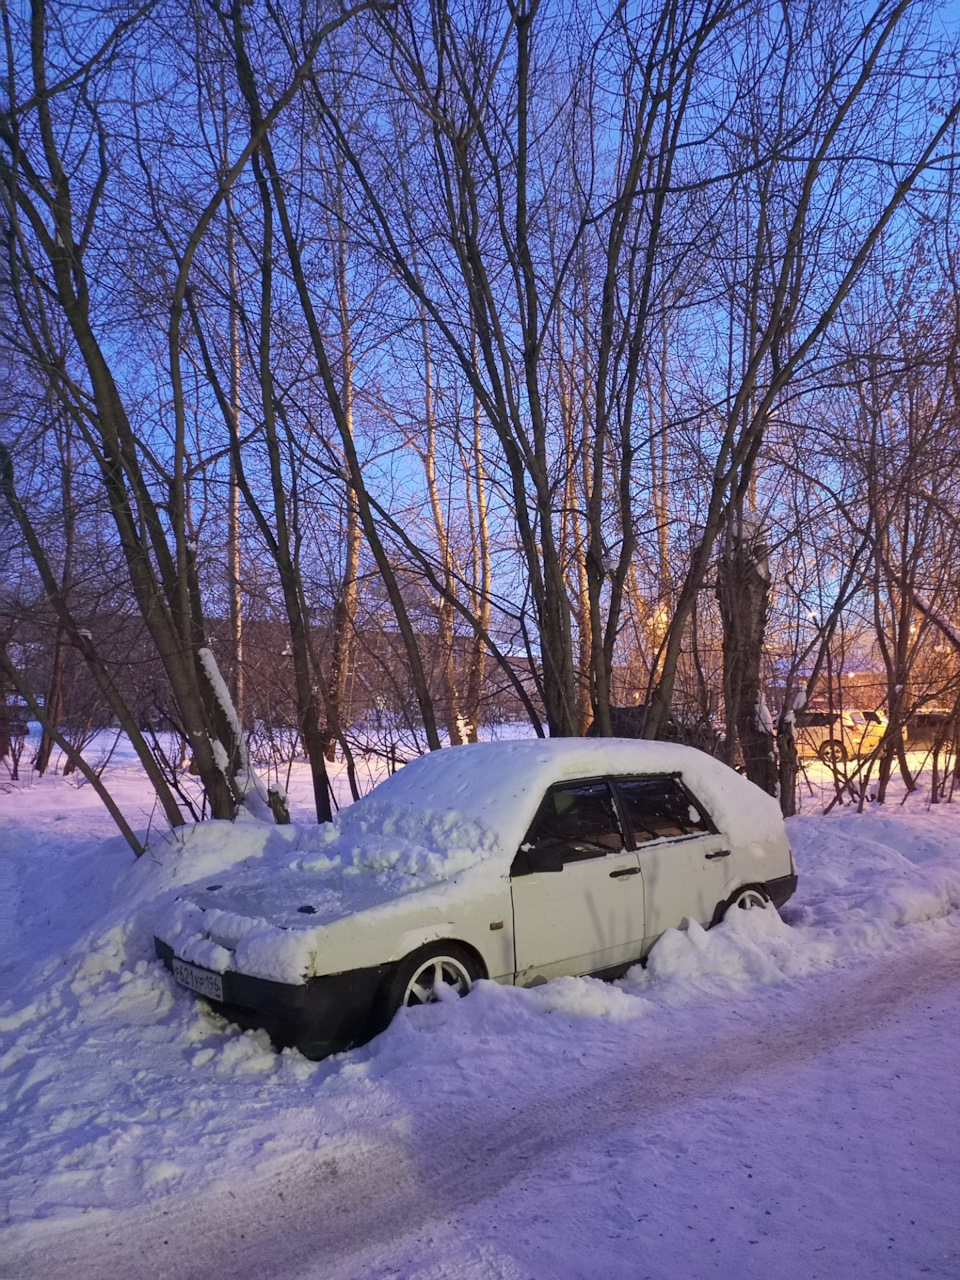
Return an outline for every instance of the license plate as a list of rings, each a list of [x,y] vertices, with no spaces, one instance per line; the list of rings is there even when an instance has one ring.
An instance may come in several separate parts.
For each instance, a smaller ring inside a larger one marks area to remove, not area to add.
[[[189,964],[178,959],[174,958],[172,962],[172,969],[173,975],[177,982],[197,993],[210,999],[223,1002],[223,987],[221,975]]]

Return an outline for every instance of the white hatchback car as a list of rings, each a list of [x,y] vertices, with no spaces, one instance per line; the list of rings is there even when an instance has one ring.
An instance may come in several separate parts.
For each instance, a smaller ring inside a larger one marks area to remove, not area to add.
[[[266,1027],[277,1045],[294,1045],[313,1058],[362,1042],[385,1027],[399,1006],[429,1002],[441,982],[465,994],[479,977],[526,986],[561,975],[617,976],[646,955],[663,931],[689,917],[708,927],[722,919],[728,908],[785,903],[797,887],[794,863],[777,803],[725,765],[691,747],[631,740],[562,739],[513,741],[448,748],[412,762],[324,827],[302,828],[282,856],[248,858],[212,884],[195,884],[182,893],[156,929],[156,951],[179,982],[207,999],[216,1010],[244,1027]]]

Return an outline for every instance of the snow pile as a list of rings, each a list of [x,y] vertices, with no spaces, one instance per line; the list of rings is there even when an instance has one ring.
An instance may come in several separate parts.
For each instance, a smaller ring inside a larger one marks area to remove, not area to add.
[[[405,808],[397,805],[392,795],[381,796],[379,787],[376,793],[339,814],[335,825],[338,836],[337,844],[349,866],[356,870],[395,871],[406,877],[414,877],[421,887],[448,879],[488,859],[502,849],[498,833],[456,809],[439,811],[428,808]],[[305,857],[302,864],[305,870],[323,869],[327,864],[322,857]]]
[[[231,883],[242,884],[246,873],[278,875],[287,870],[306,873],[305,882],[317,877],[360,876],[368,872],[395,873],[392,886],[399,893],[438,883],[481,863],[503,849],[498,827],[456,809],[452,801],[450,808],[431,808],[424,796],[422,765],[436,758],[423,757],[387,781],[373,793],[338,814],[333,823],[317,826],[280,825],[239,820],[235,823],[208,821],[155,837],[140,865],[152,892],[199,883],[231,870]]]
[[[408,811],[373,797],[343,812],[333,824],[309,828],[243,828],[232,852],[229,839],[206,823],[189,830],[157,854],[158,872],[152,876],[154,896],[172,886],[188,888],[172,902],[166,892],[153,915],[153,929],[185,960],[221,973],[231,966],[269,980],[299,983],[316,971],[317,950],[330,923],[362,910],[384,916],[401,912],[410,894],[420,893],[424,907],[449,897],[483,892],[485,872],[483,865],[498,848],[495,833],[455,812]],[[502,876],[502,865],[496,864],[491,874]]]
[[[392,1086],[399,1075],[428,1073],[432,1092],[455,1089],[464,1071],[479,1078],[489,1071],[490,1058],[511,1064],[507,1070],[526,1071],[530,1089],[536,1090],[538,1080],[581,1052],[583,1042],[634,1031],[641,1036],[658,1007],[647,995],[593,978],[561,977],[526,989],[485,980],[478,981],[466,1000],[445,992],[439,1002],[398,1011],[388,1029],[362,1049],[341,1057],[354,1080],[382,1080]],[[520,1065],[529,1055],[541,1065]]]
[[[667,930],[650,953],[645,972],[636,968],[628,975],[624,985],[642,990],[652,983],[678,980],[685,983],[704,978],[721,978],[744,982],[772,983],[811,972],[835,959],[835,949],[810,937],[800,936],[783,922],[775,908],[771,905],[764,909],[732,910],[722,924],[708,932],[694,920],[686,920],[680,928]]]
[[[864,945],[882,945],[889,940],[891,928],[943,917],[960,908],[960,868],[951,810],[941,809],[912,813],[908,824],[885,812],[813,816],[791,824],[790,836],[803,872],[803,893],[786,912],[792,923],[832,930],[838,928],[848,937],[857,936]]]
[[[542,985],[527,989],[517,988],[496,988],[500,991],[515,991],[529,1002],[530,1007],[537,1012],[577,1017],[604,1018],[616,1022],[630,1020],[640,1017],[647,1007],[644,1001],[632,997],[617,987],[592,978],[560,977]]]
[[[236,868],[255,866],[265,860],[278,867],[295,860],[303,830],[293,825],[278,826],[272,823],[241,819],[236,822],[211,820],[179,828],[152,838],[145,854],[134,864],[129,880],[129,891],[137,900],[158,895],[165,891],[212,879]]]

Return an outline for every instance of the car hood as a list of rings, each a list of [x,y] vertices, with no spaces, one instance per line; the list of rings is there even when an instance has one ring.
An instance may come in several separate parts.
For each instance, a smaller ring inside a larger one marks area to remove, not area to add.
[[[507,873],[492,837],[476,827],[441,852],[423,845],[402,829],[362,831],[354,821],[349,830],[315,829],[314,847],[291,859],[289,850],[259,855],[183,888],[155,919],[154,932],[183,960],[220,972],[231,970],[275,981],[300,983],[317,972],[318,956],[354,940],[359,933],[396,932],[413,921],[444,918],[458,904],[490,891]]]
[[[387,883],[388,877],[371,872],[355,872],[346,875],[341,871],[314,872],[300,869],[274,869],[234,877],[221,884],[213,883],[181,895],[181,901],[188,901],[203,911],[211,920],[217,916],[249,920],[261,920],[277,928],[290,929],[308,929],[377,905],[396,896],[398,885]]]

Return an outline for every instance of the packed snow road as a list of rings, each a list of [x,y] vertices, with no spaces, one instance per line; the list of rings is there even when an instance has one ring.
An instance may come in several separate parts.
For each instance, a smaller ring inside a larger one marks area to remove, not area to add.
[[[887,957],[729,1000],[670,1010],[617,1026],[616,1035],[548,1037],[543,1045],[496,1043],[498,991],[484,986],[459,1007],[419,1011],[386,1038],[420,1042],[396,1084],[396,1112],[377,1126],[208,1188],[195,1197],[174,1196],[116,1216],[97,1212],[83,1225],[14,1237],[2,1275],[27,1280],[65,1275],[191,1280],[215,1274],[233,1277],[623,1277],[960,1275],[960,1120],[956,1053],[960,1020],[960,929],[944,926],[939,936]]]

